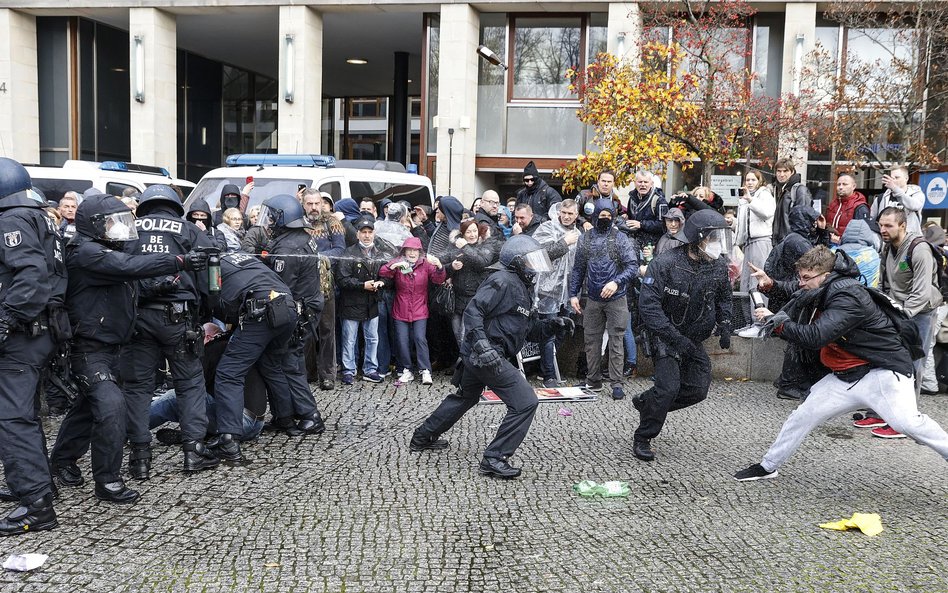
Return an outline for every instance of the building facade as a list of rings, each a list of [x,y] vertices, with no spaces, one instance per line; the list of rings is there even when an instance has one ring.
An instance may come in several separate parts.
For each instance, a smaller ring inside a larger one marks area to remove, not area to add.
[[[594,132],[577,121],[578,97],[569,91],[566,69],[587,64],[601,51],[631,57],[643,32],[640,5],[626,2],[484,2],[478,3],[330,2],[284,5],[277,1],[218,0],[211,6],[195,0],[128,0],[92,1],[11,0],[0,11],[0,153],[30,163],[57,164],[71,158],[131,161],[159,165],[194,181],[233,152],[326,153],[339,157],[400,160],[432,178],[438,194],[453,194],[468,204],[487,187],[509,196],[519,188],[523,166],[532,159],[545,174],[590,147]],[[824,21],[815,2],[766,2],[749,24],[753,46],[746,66],[758,75],[761,93],[777,96],[793,89],[800,56],[818,43],[841,56],[843,46],[859,43],[858,34]],[[829,154],[797,154],[810,180],[829,181]],[[665,181],[667,190],[695,183],[689,173],[672,168]],[[474,52],[480,44],[492,50],[501,64],[492,64]],[[867,43],[864,52],[885,52]]]

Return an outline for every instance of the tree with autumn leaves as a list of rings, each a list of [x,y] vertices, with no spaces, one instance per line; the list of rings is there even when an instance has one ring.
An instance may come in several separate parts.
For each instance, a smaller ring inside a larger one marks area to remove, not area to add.
[[[571,89],[580,96],[579,119],[595,130],[594,142],[601,150],[587,152],[557,171],[569,189],[582,187],[604,169],[617,171],[617,184],[625,184],[637,168],[663,169],[668,162],[679,162],[686,168],[701,165],[703,182],[707,184],[716,165],[730,165],[742,159],[755,159],[765,164],[775,158],[781,132],[788,126],[807,126],[807,117],[794,97],[775,99],[762,92],[757,75],[748,68],[752,44],[750,20],[755,11],[743,0],[701,1],[683,0],[670,8],[644,14],[645,34],[639,48],[638,60],[625,60],[603,53],[585,70],[570,70]]]
[[[917,0],[908,3],[838,2],[830,5],[825,14],[827,20],[841,24],[847,32],[842,52],[831,39],[829,46],[819,45],[806,59],[801,78],[802,99],[813,112],[820,111],[826,116],[810,121],[811,148],[829,148],[831,160],[859,167],[868,166],[880,167],[889,163],[907,166],[911,170],[932,168],[946,162],[948,138],[948,3],[943,0]]]

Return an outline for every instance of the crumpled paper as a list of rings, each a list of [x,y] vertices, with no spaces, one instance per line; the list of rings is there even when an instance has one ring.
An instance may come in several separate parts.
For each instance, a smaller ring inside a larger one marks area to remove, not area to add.
[[[44,554],[38,554],[28,553],[26,554],[15,554],[8,557],[3,562],[2,567],[7,570],[23,572],[33,570],[39,568],[46,562],[49,556]]]
[[[626,497],[630,494],[630,489],[627,482],[617,481],[608,481],[601,484],[590,480],[585,480],[573,485],[572,489],[581,496],[586,497],[602,496],[603,497]]]
[[[873,536],[877,535],[883,531],[880,515],[873,513],[868,514],[860,513],[854,513],[851,518],[838,520],[838,521],[819,524],[819,528],[842,531],[853,529],[858,529],[868,536]]]

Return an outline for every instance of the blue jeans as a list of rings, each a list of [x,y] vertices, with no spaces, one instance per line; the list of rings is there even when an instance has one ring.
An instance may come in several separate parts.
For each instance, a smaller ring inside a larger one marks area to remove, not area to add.
[[[394,299],[394,293],[389,290],[383,290],[378,305],[379,310],[378,321],[378,344],[376,356],[377,366],[380,373],[388,373],[390,365],[392,361],[392,340],[394,336],[394,327],[391,315]]]
[[[358,338],[358,331],[361,324],[364,337],[364,358],[361,372],[366,375],[376,373],[378,369],[376,358],[379,340],[378,335],[379,317],[363,321],[342,319],[342,359],[343,373],[355,375],[357,368],[357,354],[356,349]]]
[[[637,351],[634,333],[632,327],[632,317],[630,314],[630,319],[624,335],[624,342],[626,363],[633,366],[637,364]]]
[[[167,422],[179,422],[179,410],[175,390],[170,390],[151,402],[149,414],[149,428],[153,429]],[[245,412],[243,416],[243,432],[234,436],[242,441],[251,440],[257,437],[262,431],[264,424],[262,420],[251,417]],[[214,399],[209,395],[205,394],[206,409],[209,421],[208,428],[209,435],[217,433]]]
[[[410,346],[409,338],[413,342],[416,350],[417,370],[431,370],[431,365],[426,335],[427,319],[422,319],[412,322],[395,320],[395,327],[397,346],[398,364],[400,369],[411,369]]]

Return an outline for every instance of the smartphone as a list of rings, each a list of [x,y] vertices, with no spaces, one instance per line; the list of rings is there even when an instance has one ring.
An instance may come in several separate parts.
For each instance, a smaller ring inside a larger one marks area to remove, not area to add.
[[[759,292],[755,290],[749,291],[749,295],[753,305],[753,308],[756,309],[763,308],[765,305],[763,300],[763,296]]]
[[[308,187],[307,184],[303,183],[298,185],[298,192],[303,190],[307,188]]]
[[[248,176],[246,179],[246,183],[248,184],[253,183],[254,179],[253,176]]]

